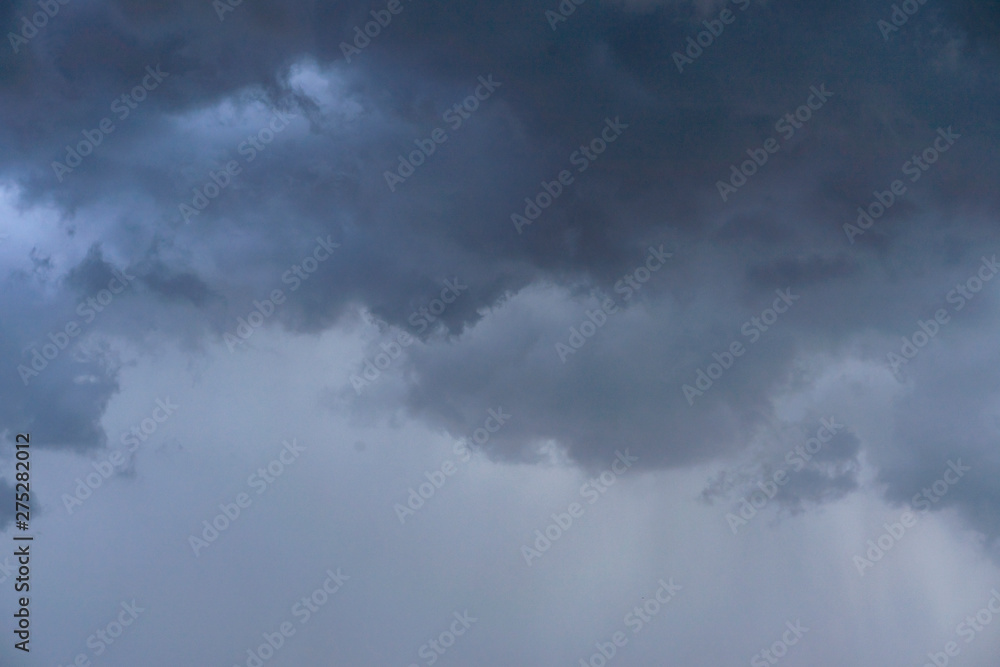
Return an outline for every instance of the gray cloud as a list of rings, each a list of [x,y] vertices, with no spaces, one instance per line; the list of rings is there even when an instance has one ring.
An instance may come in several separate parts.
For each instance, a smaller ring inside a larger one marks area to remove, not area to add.
[[[954,510],[991,545],[1000,532],[995,480],[999,389],[994,382],[997,297],[991,282],[959,311],[946,296],[999,247],[997,182],[998,2],[927,3],[887,40],[877,28],[893,3],[806,4],[588,1],[553,30],[544,15],[558,3],[408,3],[348,64],[340,49],[380,3],[243,2],[220,20],[210,2],[67,2],[19,53],[0,48],[0,196],[13,217],[2,251],[4,320],[0,324],[0,428],[45,431],[40,450],[94,451],[107,444],[106,426],[125,388],[159,359],[178,353],[177,367],[226,369],[334,340],[344,359],[321,379],[303,378],[303,404],[320,403],[328,418],[372,425],[412,423],[467,438],[494,407],[514,416],[482,449],[497,466],[548,465],[554,453],[590,473],[605,468],[617,449],[630,447],[644,472],[668,475],[711,470],[703,499],[733,499],[770,473],[823,416],[847,407],[886,427],[851,424],[780,491],[779,507],[796,516],[877,490],[888,504],[904,506],[958,457],[975,468],[933,508]],[[885,357],[941,307],[953,320],[893,380]],[[237,356],[212,356],[254,307],[280,288],[287,298]],[[349,380],[402,329],[417,339],[372,386],[357,393]],[[737,18],[679,73],[674,57],[726,5]],[[456,277],[469,289],[422,331],[410,319]],[[136,280],[90,321],[78,310],[123,268]],[[385,177],[439,128],[448,136],[392,191]],[[573,178],[520,234],[512,221],[564,171]],[[115,127],[61,179],[53,167],[107,118]],[[853,240],[843,227],[888,193],[897,178],[907,189]],[[72,321],[80,335],[33,375],[20,371]],[[501,84],[456,126],[446,113],[469,98],[487,75]],[[114,105],[158,67],[168,74],[122,117]],[[673,256],[638,289],[626,283],[660,244]],[[340,246],[305,279],[297,277],[319,238]],[[960,137],[925,168],[911,166],[947,128]],[[746,348],[703,390],[697,380],[736,342]],[[594,160],[579,157],[610,123],[624,129]],[[756,154],[755,171],[723,199],[717,186]],[[2,32],[19,31],[27,2],[0,6]],[[791,290],[798,300],[765,326],[753,323],[777,304],[776,290]],[[868,389],[887,402],[883,413],[857,403]],[[834,93],[820,108],[804,107],[819,85]],[[596,329],[577,350],[570,337],[590,320]],[[617,308],[598,325],[592,314],[609,299]],[[362,323],[362,312],[386,320],[382,331]],[[278,131],[269,124],[279,111],[291,120]],[[768,139],[780,147],[758,163]],[[689,402],[685,384],[703,391]],[[186,221],[182,205],[200,209]]]

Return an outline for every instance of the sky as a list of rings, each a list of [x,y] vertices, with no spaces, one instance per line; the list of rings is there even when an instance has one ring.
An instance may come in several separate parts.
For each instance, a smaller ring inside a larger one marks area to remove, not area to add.
[[[431,666],[887,665],[993,667],[1000,646],[1000,378],[999,232],[1000,1],[992,0],[809,3],[772,0],[525,0],[513,3],[394,1],[330,3],[292,0],[0,1],[0,525],[0,664],[35,666]],[[28,576],[20,583],[16,550],[28,548]],[[27,484],[27,518],[14,503]]]

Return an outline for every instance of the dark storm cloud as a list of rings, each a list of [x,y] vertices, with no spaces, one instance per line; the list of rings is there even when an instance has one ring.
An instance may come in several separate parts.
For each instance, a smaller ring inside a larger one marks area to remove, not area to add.
[[[773,420],[762,432],[759,459],[740,468],[719,472],[706,486],[701,497],[705,501],[718,503],[722,506],[733,506],[755,494],[754,501],[759,502],[762,493],[773,499],[778,507],[792,514],[798,514],[815,505],[836,500],[857,489],[859,484],[861,441],[849,428],[830,417],[824,417],[822,421],[811,420],[795,425],[776,424]],[[819,431],[824,425],[834,424],[829,431]]]
[[[199,307],[204,306],[211,295],[209,288],[200,278],[190,273],[174,273],[167,267],[160,265],[143,277],[143,282],[154,294],[169,300],[185,301]]]
[[[1000,383],[994,370],[999,360],[996,346],[983,339],[995,335],[996,298],[988,302],[970,303],[967,313],[960,312],[939,332],[940,345],[924,348],[904,368],[904,375],[912,384],[912,390],[898,401],[890,414],[895,436],[892,444],[869,455],[880,469],[879,480],[887,485],[887,498],[898,504],[911,507],[923,501],[918,498],[944,476],[951,462],[972,468],[943,494],[931,493],[933,509],[956,508],[987,534],[995,554],[1000,554],[996,540],[1000,533],[1000,518],[996,478],[1000,470],[995,453],[1000,437],[1000,412],[996,407],[1000,392]],[[974,321],[977,316],[989,316],[989,324]],[[901,333],[912,338],[913,330]]]
[[[0,345],[6,365],[0,383],[5,397],[2,410],[3,424],[14,432],[32,432],[44,429],[45,439],[38,446],[83,449],[104,444],[106,437],[99,422],[110,398],[118,389],[116,356],[101,338],[91,335],[97,330],[92,324],[101,313],[87,305],[84,297],[94,297],[113,275],[101,258],[99,249],[94,248],[81,263],[61,279],[52,280],[48,275],[49,258],[37,259],[35,273],[16,272],[6,277],[2,297],[4,312],[9,314],[0,326]]]
[[[646,466],[684,465],[739,449],[790,386],[796,355],[846,355],[851,343],[864,339],[880,362],[884,344],[902,332],[995,235],[997,56],[993,5],[926,6],[887,41],[875,24],[891,7],[857,2],[817,5],[752,2],[711,46],[680,74],[672,58],[719,8],[667,2],[631,10],[618,4],[586,3],[553,32],[543,14],[555,3],[412,3],[347,64],[339,47],[377,6],[296,2],[242,3],[220,21],[210,2],[70,4],[19,54],[3,53],[2,174],[18,183],[26,203],[53,202],[71,225],[101,229],[108,249],[151,267],[140,281],[146,303],[123,299],[134,323],[161,303],[172,304],[176,329],[221,335],[308,253],[319,236],[342,246],[274,317],[294,330],[315,332],[329,327],[359,303],[400,328],[455,275],[470,289],[442,318],[458,340],[414,347],[400,367],[413,371],[403,393],[411,410],[465,434],[496,404],[517,415],[494,443],[496,456],[523,457],[540,441],[555,439],[585,466],[601,465],[622,445],[632,446]],[[49,372],[45,395],[17,390],[21,408],[39,414],[56,406],[77,417],[62,430],[90,443],[115,375],[96,376],[104,394]],[[902,164],[923,151],[949,126],[962,137],[864,234],[850,243],[842,228],[902,174]],[[788,287],[801,298],[692,406],[680,390],[734,341],[749,343],[741,329]],[[108,115],[115,98],[133,89],[158,64],[169,74],[74,171],[58,182],[50,164]],[[502,85],[392,193],[383,174],[445,122],[442,114],[492,74]],[[628,128],[520,235],[510,220],[570,163],[574,152],[600,135],[609,118]],[[257,103],[295,115],[291,125],[251,162],[237,150],[248,134],[242,113]],[[562,364],[554,348],[608,296],[620,309],[585,347]],[[177,208],[231,159],[243,168],[201,214],[184,224]],[[662,242],[675,256],[627,303],[614,286]],[[773,136],[781,148],[723,203],[716,184]],[[824,85],[833,94],[801,127],[784,137],[775,125]],[[292,66],[306,67],[332,87],[327,99],[295,86]],[[71,272],[73,288],[94,287],[105,274],[89,259]],[[839,473],[815,480],[818,489],[848,490],[854,480]],[[26,336],[4,328],[7,358],[17,358]],[[125,334],[125,314],[98,324]],[[818,499],[826,491],[798,489],[795,498]],[[10,30],[20,21],[18,10],[3,15]]]

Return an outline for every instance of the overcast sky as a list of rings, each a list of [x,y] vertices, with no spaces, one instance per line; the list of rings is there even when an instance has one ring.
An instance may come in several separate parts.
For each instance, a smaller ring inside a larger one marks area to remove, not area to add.
[[[0,612],[0,664],[39,666],[524,666],[581,665],[996,666],[1000,638],[1000,435],[1000,190],[1000,2],[980,0],[810,3],[763,0],[532,0],[511,3],[392,1],[333,3],[292,0],[38,0],[0,3],[0,431]],[[17,649],[14,539],[30,534],[30,653]],[[15,435],[30,433],[30,528],[15,527]]]

